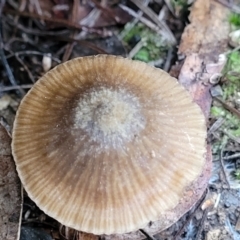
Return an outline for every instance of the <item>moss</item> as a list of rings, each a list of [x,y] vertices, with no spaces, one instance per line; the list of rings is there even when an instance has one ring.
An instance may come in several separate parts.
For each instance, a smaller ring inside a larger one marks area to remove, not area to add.
[[[183,9],[187,8],[189,6],[188,1],[189,0],[171,0],[171,2],[174,8],[175,7],[181,7]]]
[[[150,58],[150,56],[148,50],[145,48],[141,48],[143,49],[140,49],[134,57],[134,58],[139,60],[141,61],[148,62]]]
[[[229,54],[228,58],[227,69],[228,73],[230,71],[232,71],[240,73],[240,53],[238,51],[234,51],[230,54]],[[230,73],[229,75],[231,75]]]
[[[226,110],[221,107],[215,106],[214,105],[211,109],[211,116],[217,118],[222,117],[226,115]]]
[[[240,27],[240,14],[233,13],[231,14],[230,15],[229,20],[230,24],[236,27]]]
[[[238,180],[240,180],[240,169],[236,169],[236,171],[234,171],[234,177]]]
[[[226,66],[224,70],[224,75],[226,76],[227,82],[226,80],[222,87],[223,89],[223,99],[226,100],[236,99],[236,95],[240,90],[240,53],[236,51],[234,51],[228,56],[228,60]]]
[[[225,80],[222,85],[223,94],[222,99],[228,104],[235,106],[236,101],[239,97],[240,89],[240,52],[235,51],[228,55],[228,60],[226,65],[223,71],[223,75],[225,76]],[[240,121],[239,117],[234,114],[220,105],[213,105],[211,108],[211,117],[216,119],[221,118],[225,120],[221,126],[220,129],[223,135],[221,139],[217,140],[213,145],[213,152],[216,153],[228,142],[229,137],[223,133],[226,131],[230,134],[235,137],[240,137]]]
[[[128,23],[130,24],[126,24],[124,30],[122,31],[126,32],[125,36],[123,40],[128,43],[134,38],[132,37],[137,37],[137,38],[139,37],[140,39],[141,35],[141,34],[144,29],[145,28],[143,24],[137,24],[132,27],[132,24]]]
[[[189,6],[188,0],[171,0],[171,4],[174,10],[175,14],[175,15],[179,17],[185,14],[189,11],[188,9],[190,5]]]
[[[133,58],[133,59],[148,62],[157,60],[161,58],[165,58],[167,52],[170,46],[169,46],[167,42],[162,39],[162,37],[141,23],[137,23],[136,25],[132,26],[128,25],[125,27],[123,35],[125,35],[123,39],[123,40],[130,50],[136,45],[138,41],[142,41],[143,45]]]
[[[219,151],[227,144],[228,140],[228,136],[224,135],[223,135],[221,139],[222,140],[217,141],[212,144],[212,152],[215,156],[215,154],[219,154]]]

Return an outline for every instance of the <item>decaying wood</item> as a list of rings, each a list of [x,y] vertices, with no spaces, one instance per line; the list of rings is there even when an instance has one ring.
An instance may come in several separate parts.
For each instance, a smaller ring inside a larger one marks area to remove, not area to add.
[[[180,83],[188,89],[194,101],[198,103],[202,109],[206,117],[208,117],[212,99],[209,90],[212,86],[209,80],[215,75],[221,73],[222,70],[225,64],[226,58],[223,54],[227,48],[229,29],[229,25],[228,21],[229,11],[227,8],[213,0],[197,0],[192,7],[190,17],[189,15],[190,24],[186,27],[182,36],[181,43],[179,47],[179,55],[184,56],[183,64],[178,77]]]
[[[228,41],[228,36],[230,29],[228,18],[229,14],[229,10],[227,8],[213,0],[196,0],[191,9],[191,13],[189,17],[190,23],[185,29],[180,44],[178,53],[181,60],[179,66],[172,69],[172,73],[177,77],[179,81],[189,92],[192,98],[201,108],[207,120],[209,116],[212,99],[210,92],[211,87],[215,82],[211,80],[216,76],[220,76],[226,62],[226,57],[223,53],[227,51]],[[205,168],[207,168],[207,170],[204,174],[205,181],[210,178],[211,164]],[[195,238],[198,239],[201,233],[200,230]],[[208,145],[208,154],[211,155],[210,147]],[[200,228],[204,225],[202,220]],[[179,69],[179,75],[175,72]]]
[[[21,184],[16,172],[16,168],[11,154],[11,139],[4,127],[0,123],[0,239],[9,240],[18,240],[19,238],[20,219],[22,207],[22,195]]]

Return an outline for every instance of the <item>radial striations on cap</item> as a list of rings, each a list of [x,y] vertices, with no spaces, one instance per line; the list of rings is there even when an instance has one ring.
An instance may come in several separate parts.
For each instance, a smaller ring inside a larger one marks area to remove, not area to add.
[[[204,117],[200,109],[191,99],[189,95],[177,81],[162,70],[151,67],[144,63],[113,56],[99,55],[100,56],[78,58],[60,65],[49,72],[38,81],[21,102],[14,125],[12,146],[18,172],[24,187],[29,195],[43,211],[63,224],[81,231],[98,234],[126,233],[146,226],[148,222],[157,220],[158,216],[165,212],[175,208],[178,204],[184,192],[201,173],[205,162],[206,145],[205,144],[206,130]]]

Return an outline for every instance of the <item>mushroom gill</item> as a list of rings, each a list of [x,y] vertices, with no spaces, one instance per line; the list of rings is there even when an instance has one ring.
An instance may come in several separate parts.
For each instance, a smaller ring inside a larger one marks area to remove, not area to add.
[[[43,76],[34,86],[23,99],[19,107],[14,125],[12,148],[19,175],[24,187],[29,195],[43,211],[63,224],[78,230],[95,234],[113,234],[130,232],[146,226],[151,221],[158,220],[159,215],[173,209],[177,206],[185,191],[199,176],[203,169],[205,162],[206,144],[205,146],[206,130],[204,117],[198,105],[193,103],[187,91],[173,78],[164,71],[151,67],[144,63],[108,55],[99,55],[74,59],[58,66]]]

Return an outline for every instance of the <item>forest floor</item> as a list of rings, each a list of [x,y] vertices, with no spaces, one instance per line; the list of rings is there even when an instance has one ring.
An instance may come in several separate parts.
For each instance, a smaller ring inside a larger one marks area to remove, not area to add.
[[[120,55],[132,59],[143,61],[153,66],[162,68],[178,79],[181,84],[189,91],[194,101],[198,103],[205,115],[208,127],[208,145],[211,146],[212,164],[211,177],[206,176],[208,186],[201,198],[192,208],[173,225],[167,229],[154,235],[144,231],[140,232],[143,239],[176,240],[240,240],[240,5],[237,1],[219,0],[143,0],[117,1],[100,0],[83,1],[73,0],[50,0],[22,1],[7,0],[0,3],[0,42],[1,46],[0,53],[1,62],[0,67],[0,109],[1,125],[5,128],[0,128],[0,158],[2,162],[0,168],[0,190],[8,176],[13,176],[7,187],[1,189],[15,189],[13,196],[8,195],[10,203],[6,204],[5,193],[0,191],[0,238],[8,233],[7,240],[14,239],[26,240],[31,239],[67,239],[71,240],[84,239],[105,239],[101,237],[82,235],[61,226],[58,222],[44,214],[30,199],[24,191],[22,192],[11,155],[10,138],[16,112],[22,98],[38,79],[55,66],[70,59],[81,56],[104,54]],[[3,224],[6,214],[12,214],[14,221]]]

